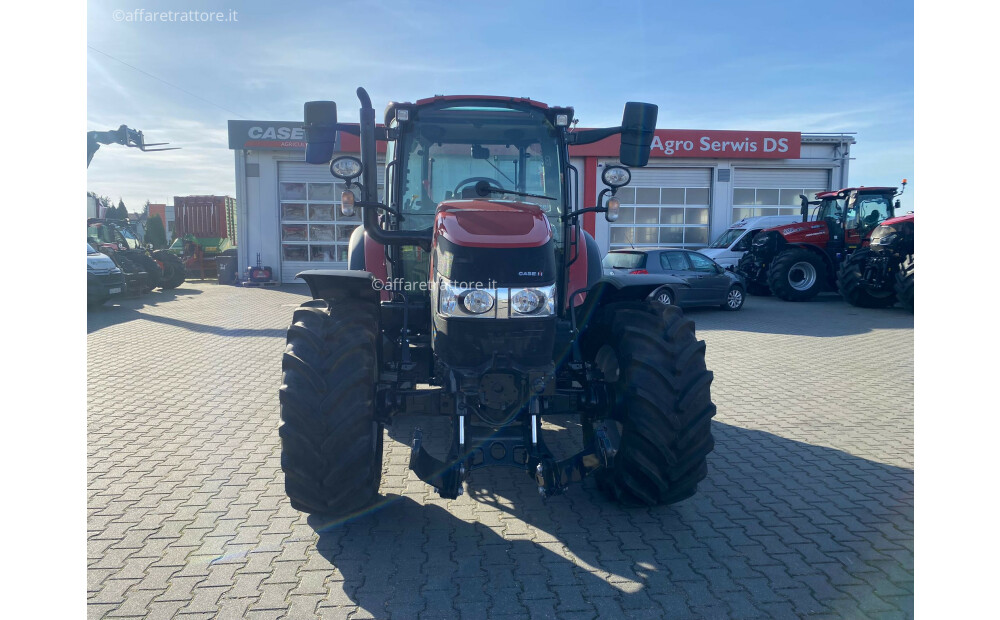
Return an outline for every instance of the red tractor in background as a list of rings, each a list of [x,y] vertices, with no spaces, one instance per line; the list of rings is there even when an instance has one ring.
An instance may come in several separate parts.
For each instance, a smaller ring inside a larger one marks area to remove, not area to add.
[[[749,250],[740,260],[737,270],[747,278],[749,291],[754,294],[773,294],[786,301],[807,301],[824,290],[836,290],[839,267],[855,251],[868,245],[872,233],[885,219],[893,217],[899,205],[895,198],[903,192],[894,187],[859,187],[819,193],[815,202],[802,196],[802,222],[763,230],[754,239]],[[816,206],[810,218],[810,206]]]
[[[843,263],[838,274],[838,287],[844,299],[853,305],[864,307],[889,307],[898,301],[902,306],[912,311],[914,306],[913,296],[914,258],[914,214],[909,214],[884,220],[872,233],[868,247],[857,250]]]

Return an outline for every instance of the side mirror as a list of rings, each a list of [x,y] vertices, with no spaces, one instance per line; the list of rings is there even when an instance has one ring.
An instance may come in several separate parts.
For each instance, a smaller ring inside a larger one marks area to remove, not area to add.
[[[800,214],[803,222],[808,221],[809,201],[806,195],[800,194],[799,196],[801,201]]]
[[[313,101],[304,103],[304,131],[306,143],[305,159],[309,164],[324,164],[330,161],[336,149],[337,135],[337,107],[335,102],[329,101]]]
[[[623,114],[620,153],[619,160],[626,166],[633,166],[642,167],[647,165],[656,124],[658,110],[658,106],[654,104],[635,102],[627,102]]]

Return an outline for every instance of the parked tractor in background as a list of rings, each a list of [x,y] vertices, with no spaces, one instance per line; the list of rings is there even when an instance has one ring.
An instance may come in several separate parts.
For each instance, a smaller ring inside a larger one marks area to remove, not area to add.
[[[913,310],[914,234],[914,213],[884,220],[872,233],[869,246],[855,251],[842,265],[838,274],[838,287],[844,299],[853,305],[864,307],[890,307],[897,301],[907,309]]]
[[[164,289],[174,289],[185,281],[184,266],[180,259],[166,250],[159,250],[151,252],[143,246],[126,220],[116,220],[92,218],[87,221],[88,226],[87,235],[89,244],[112,258],[125,275],[126,285],[132,292],[146,293],[157,287]]]
[[[346,184],[341,207],[346,215],[361,210],[363,225],[351,235],[348,270],[312,270],[299,273],[314,297],[294,311],[282,363],[280,438],[286,492],[296,510],[342,517],[364,509],[377,498],[382,470],[383,428],[400,415],[445,416],[453,426],[449,450],[443,461],[426,451],[419,428],[412,437],[410,469],[445,498],[457,498],[473,471],[492,465],[526,470],[543,496],[554,495],[591,473],[606,496],[624,504],[649,505],[674,503],[692,495],[706,474],[706,456],[714,447],[710,423],[715,411],[710,395],[711,373],[705,367],[705,346],[679,308],[646,301],[662,280],[658,275],[602,275],[600,249],[581,225],[582,213],[602,212],[615,221],[621,204],[613,194],[631,178],[624,166],[606,166],[597,205],[582,209],[574,203],[576,177],[567,148],[621,134],[620,162],[629,166],[647,165],[657,110],[652,104],[627,102],[621,127],[571,131],[575,111],[526,99],[482,96],[438,96],[413,103],[390,103],[379,127],[368,94],[359,87],[360,125],[338,124],[336,103],[323,101],[305,103],[306,162],[325,165]],[[584,449],[558,460],[542,438],[542,417],[579,415]],[[359,134],[361,157],[332,157],[339,130]],[[377,194],[376,141],[387,142],[385,202]]]
[[[807,301],[824,290],[836,290],[839,267],[856,250],[867,246],[872,233],[881,222],[892,217],[899,205],[894,199],[903,192],[894,187],[861,187],[818,193],[816,202],[802,196],[802,222],[765,229],[754,237],[749,250],[740,260],[737,268],[747,279],[751,293],[765,287],[776,296],[787,301]],[[809,209],[815,205],[811,217]]]

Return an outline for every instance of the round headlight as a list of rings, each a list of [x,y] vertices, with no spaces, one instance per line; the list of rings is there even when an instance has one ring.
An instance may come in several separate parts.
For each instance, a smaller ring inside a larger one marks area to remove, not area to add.
[[[462,298],[462,303],[466,310],[473,314],[481,314],[486,312],[492,308],[494,303],[493,297],[486,291],[479,289],[473,289],[464,294]]]
[[[602,174],[602,179],[605,185],[615,188],[624,186],[628,184],[631,178],[630,171],[626,168],[622,166],[606,166]]]
[[[350,180],[360,176],[363,168],[362,163],[358,158],[351,156],[342,156],[333,160],[330,165],[330,171],[333,176],[345,180]]]
[[[529,314],[534,312],[539,309],[544,301],[544,295],[537,291],[528,289],[516,292],[511,299],[511,304],[516,313],[523,314]]]

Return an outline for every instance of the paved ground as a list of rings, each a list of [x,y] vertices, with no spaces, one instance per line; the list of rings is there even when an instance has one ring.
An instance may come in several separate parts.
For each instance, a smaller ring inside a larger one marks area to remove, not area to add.
[[[157,293],[88,314],[88,607],[90,617],[410,618],[781,617],[911,617],[913,612],[913,316],[900,310],[871,311],[852,308],[832,295],[804,305],[751,297],[743,312],[692,311],[714,375],[716,449],[698,495],[674,507],[625,511],[602,500],[591,481],[560,497],[542,500],[528,478],[510,471],[479,471],[466,496],[444,502],[407,470],[409,426],[396,427],[387,439],[381,505],[345,523],[328,523],[293,511],[284,496],[279,460],[277,393],[285,328],[305,289],[263,290],[188,284],[173,293]]]

